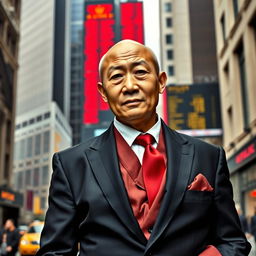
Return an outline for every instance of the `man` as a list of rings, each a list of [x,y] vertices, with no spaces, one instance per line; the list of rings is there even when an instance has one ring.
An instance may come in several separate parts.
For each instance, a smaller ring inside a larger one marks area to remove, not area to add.
[[[251,218],[250,227],[250,231],[253,236],[255,241],[256,241],[256,207],[254,207],[254,214]]]
[[[249,236],[251,234],[249,234],[250,232],[247,219],[245,215],[243,213],[240,205],[239,204],[235,204],[236,210],[237,211],[241,226],[241,228],[245,235]]]
[[[7,219],[5,223],[4,228],[0,233],[0,254],[2,255],[11,256],[15,256],[18,250],[18,248],[20,237],[19,233],[15,226],[14,220],[12,219]]]
[[[41,248],[37,255],[76,255],[79,242],[81,256],[140,256],[144,255],[171,256],[237,256],[248,255],[250,248],[241,230],[232,198],[232,191],[224,151],[220,148],[178,133],[168,128],[156,113],[159,94],[163,93],[166,83],[166,74],[160,71],[155,55],[149,48],[130,40],[124,40],[113,46],[102,58],[99,67],[101,80],[98,84],[98,89],[104,99],[109,105],[115,116],[114,122],[105,133],[82,144],[54,155],[53,162],[53,171],[49,200],[49,207],[41,240]]]

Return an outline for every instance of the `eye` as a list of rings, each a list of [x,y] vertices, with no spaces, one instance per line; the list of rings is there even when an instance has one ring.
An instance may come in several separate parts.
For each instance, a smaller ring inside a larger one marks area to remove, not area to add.
[[[118,73],[119,74],[115,74],[110,77],[110,80],[116,80],[122,78],[122,74]]]
[[[140,70],[136,70],[135,73],[136,75],[141,76],[142,76],[148,73],[147,71],[143,69],[138,69]]]

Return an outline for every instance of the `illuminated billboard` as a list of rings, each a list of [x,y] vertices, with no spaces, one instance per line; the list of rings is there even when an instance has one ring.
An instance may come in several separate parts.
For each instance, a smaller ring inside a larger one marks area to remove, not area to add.
[[[99,4],[93,4],[85,3],[84,38],[84,105],[83,122],[86,124],[99,124],[99,110],[108,110],[108,105],[102,101],[100,96],[97,90],[97,82],[99,81],[98,70],[98,65],[99,61],[102,56],[114,43],[114,22],[115,24],[114,15],[114,8],[113,3]]]
[[[121,34],[121,39],[130,39],[134,40],[143,44],[144,42],[144,36],[143,15],[143,6],[142,2],[128,2],[124,3],[120,3],[120,14]]]
[[[95,125],[112,118],[112,115],[107,115],[109,112],[108,104],[103,101],[97,90],[97,82],[99,81],[98,66],[99,60],[108,49],[121,39],[132,39],[142,43],[144,43],[143,14],[143,6],[141,2],[136,2],[128,3],[130,2],[120,3],[120,6],[115,6],[113,1],[97,1],[89,2],[85,1],[84,18],[84,70],[83,74],[84,80],[84,95],[83,118],[83,123],[86,125]],[[118,16],[114,14],[118,12]],[[119,39],[117,35],[121,35]]]
[[[167,89],[168,100],[167,104],[168,108],[168,123],[171,128],[182,132],[192,136],[204,137],[205,136],[219,136],[222,134],[221,123],[220,110],[219,95],[218,86],[217,82],[212,84],[198,84],[194,85],[174,86],[168,86]]]
[[[231,173],[236,171],[247,165],[251,162],[256,159],[256,137],[254,137],[249,141],[242,147],[232,156],[229,158],[228,162],[228,166]],[[255,175],[251,175],[250,179],[254,179]]]

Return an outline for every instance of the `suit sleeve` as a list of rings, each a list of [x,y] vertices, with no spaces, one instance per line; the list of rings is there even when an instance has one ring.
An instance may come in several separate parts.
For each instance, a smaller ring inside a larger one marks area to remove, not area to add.
[[[241,229],[239,218],[234,204],[233,197],[233,192],[231,183],[229,179],[229,172],[224,151],[222,148],[219,148],[219,159],[217,169],[215,184],[215,217],[216,215],[215,232],[216,248],[218,249],[222,256],[245,256],[249,254],[251,246],[247,241],[244,234]]]
[[[38,252],[37,251],[37,256],[46,255],[44,256],[57,255],[77,255],[77,233],[78,225],[76,222],[76,209],[70,185],[66,176],[60,159],[57,153],[53,157],[53,171],[51,183],[49,193],[49,207],[46,214],[45,223],[41,236],[40,243],[40,248]]]

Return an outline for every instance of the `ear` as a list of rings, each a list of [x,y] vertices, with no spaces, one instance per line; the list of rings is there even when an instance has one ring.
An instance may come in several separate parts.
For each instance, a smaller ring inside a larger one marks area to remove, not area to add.
[[[105,101],[103,102],[108,102],[108,101],[105,90],[103,86],[103,83],[102,82],[98,82],[97,86],[98,90],[98,91],[101,95],[103,100]]]
[[[167,76],[165,72],[160,72],[159,75],[158,79],[159,81],[159,92],[161,95],[164,91],[166,86],[167,80]]]

